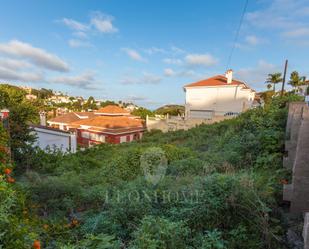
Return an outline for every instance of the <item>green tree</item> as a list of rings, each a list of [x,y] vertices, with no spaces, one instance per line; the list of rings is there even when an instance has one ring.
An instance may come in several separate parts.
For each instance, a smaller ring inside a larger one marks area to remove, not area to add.
[[[141,117],[142,119],[146,119],[147,114],[149,116],[154,116],[154,114],[151,110],[141,107],[138,108],[134,110],[133,110],[131,114],[137,116]]]
[[[295,89],[300,86],[306,84],[306,77],[304,76],[299,76],[299,73],[297,71],[293,71],[290,76],[289,84]]]
[[[282,82],[282,76],[281,78],[282,74],[280,73],[275,73],[271,74],[268,74],[268,78],[266,79],[266,83],[274,85],[273,86],[273,90],[275,93],[275,85],[281,82]],[[267,88],[269,88],[269,85],[267,85]]]
[[[38,122],[38,108],[35,106],[25,98],[26,92],[17,87],[8,85],[0,85],[0,95],[5,98],[1,100],[0,104],[0,108],[8,108],[10,112],[9,121],[10,125],[9,129],[10,137],[10,143],[13,157],[17,163],[25,161],[24,154],[25,156],[31,147],[31,143],[34,142],[35,138],[30,131],[29,124]]]

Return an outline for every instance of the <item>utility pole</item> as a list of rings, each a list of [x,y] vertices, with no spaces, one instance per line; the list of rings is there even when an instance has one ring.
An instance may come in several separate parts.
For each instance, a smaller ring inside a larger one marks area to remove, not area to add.
[[[285,86],[286,76],[287,69],[288,65],[288,60],[286,60],[285,63],[284,71],[282,84],[281,97],[283,96]]]

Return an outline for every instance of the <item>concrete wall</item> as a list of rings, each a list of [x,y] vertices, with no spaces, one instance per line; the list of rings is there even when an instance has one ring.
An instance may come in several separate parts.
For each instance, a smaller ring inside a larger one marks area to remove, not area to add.
[[[160,130],[163,132],[173,131],[180,130],[187,130],[196,127],[197,125],[204,124],[211,124],[222,121],[226,119],[230,119],[234,117],[232,116],[216,116],[218,117],[214,117],[211,119],[183,119],[179,117],[161,118],[163,119],[149,117],[146,119],[146,123],[147,129],[148,131],[155,130],[155,129]]]
[[[309,213],[307,213],[305,214],[304,223],[303,233],[304,243],[304,249],[309,249]]]
[[[283,194],[283,199],[290,202],[290,212],[295,213],[304,213],[304,226],[303,230],[304,248],[309,249],[309,106],[304,102],[296,102],[294,103],[290,103],[286,130],[286,137],[287,139],[285,144],[287,155],[283,161],[285,167],[291,170],[292,176],[292,180],[290,184],[284,185]]]
[[[76,151],[77,143],[75,134],[72,134],[68,132],[56,131],[49,128],[39,127],[33,127],[34,131],[33,131],[37,138],[35,144],[34,142],[34,146],[38,146],[39,147],[43,150],[47,150],[48,148],[53,149],[55,148],[60,150],[65,153],[66,152],[70,152],[75,153]]]

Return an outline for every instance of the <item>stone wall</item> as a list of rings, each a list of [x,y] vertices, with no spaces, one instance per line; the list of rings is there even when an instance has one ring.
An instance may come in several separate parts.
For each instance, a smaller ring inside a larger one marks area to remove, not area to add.
[[[284,166],[288,169],[292,170],[292,182],[289,184],[284,186],[283,196],[285,201],[290,201],[291,204],[290,209],[291,212],[309,212],[309,107],[303,102],[290,103],[286,130],[287,138],[285,146],[286,147],[287,155],[283,160]]]
[[[292,172],[292,179],[290,184],[284,185],[283,192],[283,199],[290,202],[290,212],[297,214],[304,214],[304,226],[303,230],[304,246],[305,249],[309,249],[309,106],[304,102],[297,102],[293,103],[290,103],[286,130],[286,139],[285,146],[287,154],[283,161],[283,165]]]
[[[163,132],[173,131],[180,130],[187,130],[196,127],[197,125],[204,124],[211,124],[222,121],[226,119],[230,119],[234,117],[235,116],[216,116],[211,119],[184,119],[180,117],[166,117],[162,118],[156,117],[147,117],[146,122],[147,129],[148,131],[155,130],[155,129],[160,130]]]
[[[307,213],[305,214],[304,225],[303,233],[304,243],[304,249],[309,249],[309,213]]]

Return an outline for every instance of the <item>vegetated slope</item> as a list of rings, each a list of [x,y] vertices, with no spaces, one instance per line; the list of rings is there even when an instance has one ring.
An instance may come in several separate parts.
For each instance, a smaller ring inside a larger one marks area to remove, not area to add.
[[[184,114],[185,110],[185,107],[181,105],[165,105],[155,110],[155,113],[158,114],[165,115],[167,114],[175,116],[179,115]]]
[[[234,119],[211,125],[202,125],[187,131],[172,132],[164,134],[158,131],[147,134],[142,141],[129,144],[113,145],[104,144],[72,155],[62,155],[58,153],[50,155],[37,151],[27,156],[33,160],[25,163],[30,170],[19,177],[18,185],[28,194],[27,212],[31,213],[29,219],[36,222],[36,227],[40,229],[40,239],[45,248],[111,248],[150,249],[213,248],[218,249],[227,248],[231,249],[264,248],[283,248],[282,241],[283,230],[277,208],[281,190],[280,180],[284,177],[281,161],[283,152],[284,134],[287,112],[286,103],[297,97],[293,96],[286,96],[282,99],[276,98],[267,107],[251,110]],[[158,153],[164,152],[168,165],[165,176],[157,185],[145,180],[144,172],[140,165],[140,157],[150,151]]]

